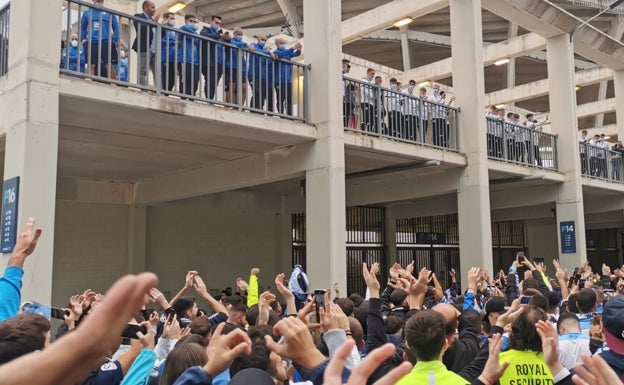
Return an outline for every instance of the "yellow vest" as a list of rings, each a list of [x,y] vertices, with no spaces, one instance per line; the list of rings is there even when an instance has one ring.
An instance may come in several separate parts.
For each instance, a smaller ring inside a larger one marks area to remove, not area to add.
[[[455,373],[448,370],[442,362],[437,360],[435,361],[420,361],[416,363],[411,372],[400,379],[395,385],[410,385],[421,384],[426,385],[430,384],[443,385],[468,385],[469,382]]]
[[[499,363],[509,362],[509,366],[505,371],[503,375],[500,379],[500,385],[553,385],[553,377],[543,358],[542,352],[526,351],[520,351],[511,349],[501,353],[499,359]]]

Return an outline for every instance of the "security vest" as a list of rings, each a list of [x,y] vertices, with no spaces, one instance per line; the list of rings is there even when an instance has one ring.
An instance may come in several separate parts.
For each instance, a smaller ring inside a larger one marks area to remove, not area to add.
[[[505,371],[499,381],[501,385],[553,385],[553,376],[550,371],[544,360],[542,352],[528,351],[522,351],[511,349],[501,353],[499,359],[499,363],[509,362],[509,366]]]

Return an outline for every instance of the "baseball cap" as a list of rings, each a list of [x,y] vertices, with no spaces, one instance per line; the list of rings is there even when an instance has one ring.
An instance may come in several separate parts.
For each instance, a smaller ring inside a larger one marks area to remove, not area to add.
[[[603,331],[605,339],[610,350],[611,350],[620,355],[624,355],[624,296],[619,296],[607,302],[604,306],[602,315]]]
[[[506,312],[508,309],[505,298],[496,296],[489,299],[486,303],[484,308],[485,312],[484,319],[485,319],[492,313]]]
[[[273,378],[265,371],[260,369],[254,368],[248,368],[242,370],[232,377],[231,382],[230,380],[229,385],[246,385],[250,384],[259,385],[275,385]]]

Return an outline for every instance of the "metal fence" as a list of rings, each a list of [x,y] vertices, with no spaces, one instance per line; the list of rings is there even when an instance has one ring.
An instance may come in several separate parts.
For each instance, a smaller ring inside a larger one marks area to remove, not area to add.
[[[547,133],[542,132],[536,129],[505,121],[486,117],[487,127],[487,141],[488,157],[492,159],[500,160],[529,166],[555,170],[558,170],[557,157],[557,136]]]
[[[583,176],[617,182],[624,183],[624,148],[620,151],[616,151],[586,143],[579,143],[579,149],[581,165],[581,172]]]
[[[458,117],[459,109],[451,106],[450,101],[442,103],[433,102],[410,94],[405,91],[396,91],[385,88],[377,84],[347,78],[343,78],[343,124],[346,130],[352,131],[368,135],[388,138],[401,141],[417,143],[455,151],[459,151],[458,124]]]
[[[60,65],[62,74],[142,89],[181,98],[207,102],[238,109],[264,113],[299,120],[307,120],[306,87],[308,66],[293,62],[289,59],[300,54],[300,50],[290,49],[269,51],[243,42],[236,33],[204,27],[199,33],[190,23],[179,28],[122,13],[78,0],[65,0],[64,5],[63,24],[66,28],[62,36],[63,46]]]
[[[9,43],[10,9],[10,3],[6,4],[0,11],[0,76],[2,76],[8,72],[8,57]]]

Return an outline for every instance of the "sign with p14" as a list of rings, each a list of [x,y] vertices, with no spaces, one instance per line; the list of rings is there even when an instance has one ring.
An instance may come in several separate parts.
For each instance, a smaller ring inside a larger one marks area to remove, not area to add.
[[[561,250],[562,253],[576,253],[575,223],[574,221],[564,221],[560,223],[560,228]]]
[[[20,177],[15,177],[10,179],[5,180],[3,184],[2,207],[2,236],[0,244],[2,253],[9,253],[13,251],[16,242],[19,199],[19,187]]]

